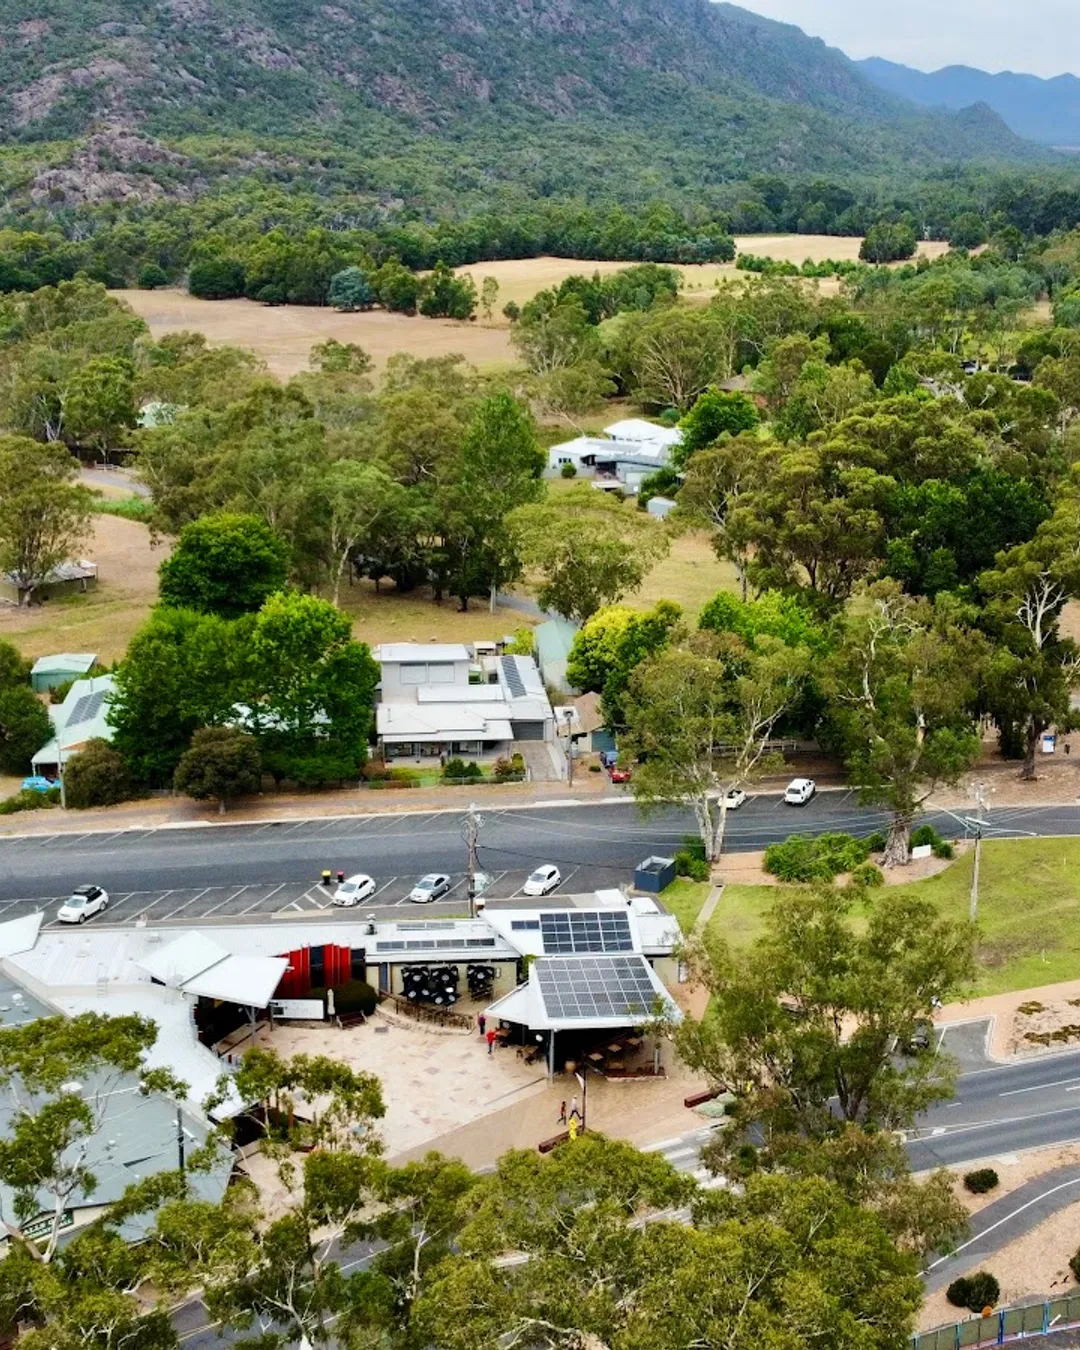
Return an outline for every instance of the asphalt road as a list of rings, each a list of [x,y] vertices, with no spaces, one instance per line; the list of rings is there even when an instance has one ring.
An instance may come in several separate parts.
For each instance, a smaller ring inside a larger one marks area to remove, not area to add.
[[[0,920],[66,896],[73,886],[90,881],[103,885],[114,898],[110,919],[178,922],[264,918],[273,913],[314,911],[327,904],[317,882],[323,868],[370,873],[381,888],[364,912],[398,912],[417,877],[428,871],[446,871],[456,879],[455,891],[428,911],[454,913],[463,910],[466,857],[461,812],[419,812],[231,825],[8,837],[0,841]],[[493,897],[512,896],[535,865],[555,862],[564,874],[563,890],[585,891],[628,881],[635,865],[651,853],[671,854],[695,828],[689,811],[673,807],[645,817],[629,801],[486,811],[480,835],[480,863],[496,880]],[[794,833],[815,834],[828,829],[867,833],[887,823],[883,812],[860,807],[854,792],[830,790],[802,808],[786,807],[778,796],[754,795],[730,818],[726,847],[733,851],[754,851]],[[1080,809],[1073,805],[995,811],[988,835],[1080,834]],[[950,812],[932,812],[925,818],[951,837],[965,832],[962,821]]]

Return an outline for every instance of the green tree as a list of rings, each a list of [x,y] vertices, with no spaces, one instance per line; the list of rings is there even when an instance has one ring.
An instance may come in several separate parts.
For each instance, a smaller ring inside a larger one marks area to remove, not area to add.
[[[25,604],[31,604],[37,590],[56,566],[70,559],[82,545],[89,528],[92,497],[89,490],[77,483],[78,465],[68,450],[60,444],[43,445],[20,436],[0,436],[0,482],[4,483],[0,499],[0,571],[8,572],[25,594]]]
[[[732,563],[737,573],[744,601],[749,589],[748,568],[754,552],[740,530],[732,530],[732,516],[742,496],[760,483],[759,475],[764,458],[761,443],[753,435],[742,435],[696,452],[688,464],[677,500],[679,517],[710,531],[714,551],[718,557]]]
[[[444,522],[444,545],[447,557],[447,585],[466,611],[470,595],[488,594],[493,612],[498,588],[514,580],[521,570],[516,541],[507,519],[511,511],[542,499],[544,488],[541,477],[546,458],[538,443],[534,420],[512,395],[505,391],[491,395],[477,405],[463,435],[460,452],[447,465],[439,496]]]
[[[580,485],[549,501],[517,508],[507,520],[518,538],[523,561],[537,576],[536,593],[540,606],[583,623],[599,610],[639,587],[650,569],[669,550],[669,537],[656,523],[605,494],[596,492],[588,485]]]
[[[685,467],[694,455],[712,445],[725,433],[734,436],[754,431],[758,424],[758,412],[752,400],[742,393],[727,393],[711,387],[700,395],[678,424],[682,438],[674,456],[676,467]]]
[[[993,643],[986,680],[987,707],[997,722],[1004,749],[1023,758],[1022,778],[1034,779],[1037,748],[1042,733],[1053,725],[1067,731],[1073,723],[1072,693],[1080,684],[1080,651],[1073,640],[1061,634],[1060,620],[1066,601],[1080,593],[1080,509],[1073,494],[1067,493],[1051,518],[1040,526],[1032,540],[999,555],[993,567],[979,577],[980,590],[989,598],[983,623]]]
[[[325,374],[346,374],[362,376],[369,375],[374,368],[374,362],[368,353],[357,344],[340,342],[331,338],[313,345],[310,352],[309,361],[312,369]]]
[[[681,618],[681,608],[672,601],[661,601],[650,611],[642,613],[620,606],[613,606],[599,611],[588,620],[575,636],[567,664],[567,679],[572,686],[584,692],[602,693],[605,722],[610,727],[621,727],[625,720],[623,704],[630,678],[634,670],[646,657],[667,646]]]
[[[674,407],[685,415],[712,384],[730,378],[733,372],[733,354],[730,334],[721,322],[718,311],[669,306],[650,311],[630,331],[630,360],[639,396],[645,404],[663,408]]]
[[[113,743],[138,782],[160,787],[170,783],[178,761],[199,727],[224,724],[235,716],[243,644],[237,641],[233,625],[218,616],[162,607],[153,611],[144,626],[136,632],[115,675],[115,688],[109,707],[109,722],[114,730]]]
[[[369,308],[376,302],[376,294],[372,286],[367,273],[359,267],[354,265],[334,274],[330,282],[328,297],[329,304],[340,311],[350,313]]]
[[[961,992],[975,970],[971,926],[942,919],[931,901],[908,894],[874,898],[830,885],[781,893],[766,916],[766,931],[748,951],[734,951],[717,930],[708,930],[688,953],[695,975],[712,994],[708,1017],[684,1020],[675,1037],[685,1063],[715,1084],[738,1084],[738,1125],[730,1149],[737,1152],[746,1130],[756,1125],[764,1142],[790,1135],[820,1141],[835,1138],[839,1121],[885,1132],[909,1127],[925,1107],[952,1096],[955,1066],[933,1048],[897,1056],[896,1045],[909,1043],[919,1022],[931,1016],[935,1000],[945,1001]],[[851,922],[857,898],[867,912],[865,924]]]
[[[883,222],[872,226],[867,232],[860,249],[860,259],[867,262],[879,264],[908,259],[914,256],[917,245],[917,239],[914,231],[907,224]]]
[[[579,419],[595,411],[609,398],[617,392],[617,386],[601,363],[593,359],[583,359],[572,365],[561,366],[536,380],[536,398],[544,414],[562,419],[578,429]]]
[[[381,523],[399,520],[408,491],[376,465],[341,458],[330,465],[319,483],[318,516],[325,532],[327,549],[327,568],[331,583],[333,605],[339,606],[342,580],[353,555],[362,550],[365,542]]]
[[[494,276],[485,276],[482,280],[480,292],[480,304],[486,319],[491,321],[494,308],[498,301],[499,291],[499,282]]]
[[[863,802],[885,807],[891,815],[885,854],[886,866],[905,866],[910,859],[909,839],[914,817],[938,784],[954,784],[976,760],[981,746],[972,712],[986,655],[984,639],[968,625],[950,597],[940,596],[936,604],[904,595],[894,581],[878,582],[850,604],[841,623],[837,647],[824,678],[830,714],[849,774]]]
[[[68,435],[81,445],[90,446],[107,462],[110,450],[122,444],[128,432],[137,425],[137,411],[135,405],[135,373],[133,363],[125,358],[104,356],[92,358],[81,365],[68,384],[65,412]]]
[[[565,299],[543,304],[538,296],[524,306],[518,319],[514,322],[511,337],[512,344],[533,373],[547,380],[557,371],[575,367],[593,368],[597,363],[598,340],[597,334],[579,297],[572,295]]]
[[[420,285],[418,304],[420,312],[427,317],[447,317],[465,321],[473,317],[477,303],[476,285],[468,275],[456,276],[446,264],[440,261]]]
[[[191,295],[203,299],[215,300],[237,298],[243,296],[245,288],[244,266],[233,258],[205,255],[192,263],[188,275],[188,289]]]
[[[179,758],[173,780],[174,790],[197,800],[213,799],[219,801],[219,814],[224,814],[229,800],[258,793],[261,787],[262,775],[261,757],[254,737],[233,727],[205,727],[195,731],[190,748]]]
[[[326,601],[290,591],[271,595],[253,621],[244,645],[241,687],[248,712],[246,723],[258,740],[265,768],[274,775],[312,784],[355,777],[364,761],[379,670],[366,644],[352,640],[350,619]]]
[[[184,526],[172,554],[159,566],[159,595],[161,603],[173,608],[193,610],[230,619],[259,609],[268,596],[283,588],[288,574],[288,549],[263,520],[251,515],[222,512],[204,516]]]
[[[789,648],[776,638],[762,637],[752,649],[729,635],[714,640],[703,636],[691,647],[664,650],[647,658],[631,674],[625,704],[625,727],[619,750],[638,761],[630,784],[636,802],[647,810],[682,801],[692,808],[707,861],[716,861],[722,852],[727,820],[727,796],[773,765],[768,745],[778,721],[799,702],[811,663],[807,648]]]
[[[95,738],[86,742],[79,752],[67,761],[64,771],[65,800],[68,807],[80,809],[117,804],[130,798],[134,792],[127,764],[117,750],[105,739]]]
[[[388,310],[415,315],[421,291],[421,280],[397,259],[392,258],[383,263],[371,279],[380,304]]]

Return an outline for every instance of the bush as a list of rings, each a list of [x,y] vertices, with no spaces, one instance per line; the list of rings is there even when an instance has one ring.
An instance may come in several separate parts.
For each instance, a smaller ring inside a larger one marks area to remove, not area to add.
[[[687,850],[680,850],[673,855],[677,876],[685,877],[698,882],[704,882],[709,879],[710,871],[708,864],[703,858],[695,856]]]
[[[167,285],[169,278],[165,271],[156,263],[148,262],[139,271],[136,283],[139,289],[153,290]]]
[[[360,980],[352,980],[334,988],[335,1011],[339,1014],[362,1012],[365,1016],[369,1016],[374,1012],[379,1000],[378,992],[367,982]],[[313,995],[325,997],[324,991],[313,991]]]
[[[390,771],[383,760],[369,760],[361,767],[361,778],[366,782],[371,783],[384,781],[390,777]]]
[[[51,789],[44,794],[33,790],[21,790],[17,793],[0,801],[0,815],[14,814],[19,812],[46,809],[58,803],[59,799],[59,789]]]
[[[126,762],[117,750],[104,739],[97,738],[89,740],[83,749],[68,762],[65,773],[65,787],[68,806],[77,809],[113,805],[127,800],[133,795],[131,778]]]
[[[441,772],[441,776],[444,782],[474,782],[482,778],[482,771],[475,762],[465,763],[461,758],[454,758],[446,762]]]
[[[881,869],[874,863],[867,861],[852,869],[851,876],[853,882],[869,889],[875,889],[884,885],[884,875]]]
[[[933,826],[926,823],[916,828],[910,835],[910,846],[914,848],[928,845],[932,847],[936,844],[941,842],[941,837]]]
[[[804,883],[820,880],[830,880],[841,873],[854,871],[860,864],[865,863],[870,851],[867,842],[842,833],[828,833],[816,838],[793,836],[782,842],[768,846],[765,852],[764,866],[766,871],[785,882]]]
[[[1080,1250],[1070,1258],[1068,1265],[1075,1278],[1080,1283]]]
[[[954,858],[955,852],[953,845],[947,841],[940,839],[932,845],[933,855],[938,858],[950,860]]]
[[[577,469],[574,464],[569,462],[562,465],[560,471],[560,476],[564,479],[574,479],[577,475]]]
[[[999,1176],[993,1168],[980,1168],[972,1171],[964,1175],[963,1181],[966,1189],[973,1194],[984,1194],[997,1187],[999,1183]]]
[[[979,1271],[969,1276],[959,1278],[947,1287],[946,1296],[950,1304],[978,1313],[987,1307],[993,1307],[998,1301],[1000,1294],[1000,1287],[998,1281],[990,1272]]]
[[[882,852],[886,849],[887,843],[886,837],[882,831],[875,831],[864,840],[869,853],[878,853]]]
[[[493,772],[496,782],[519,782],[525,779],[525,766],[523,758],[520,754],[516,753],[510,758],[500,757],[495,763]]]

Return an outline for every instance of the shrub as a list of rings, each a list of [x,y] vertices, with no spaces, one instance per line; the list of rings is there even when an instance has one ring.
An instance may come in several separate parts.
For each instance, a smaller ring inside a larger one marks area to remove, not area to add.
[[[574,464],[569,462],[562,465],[560,471],[560,476],[565,479],[571,479],[577,477],[577,469]]]
[[[601,766],[598,764],[591,764],[587,767],[589,772],[598,774],[602,772]]]
[[[874,889],[884,885],[884,875],[881,869],[874,863],[867,861],[853,868],[851,873],[852,881],[869,889]]]
[[[390,771],[383,760],[369,760],[361,767],[361,776],[364,781],[370,783],[385,781],[390,775]]]
[[[105,739],[95,738],[87,742],[84,748],[68,762],[65,774],[65,787],[68,806],[77,809],[112,805],[128,800],[132,795],[131,777],[126,762],[118,751]]]
[[[1000,1295],[1000,1287],[998,1281],[990,1272],[979,1271],[969,1276],[961,1277],[948,1286],[946,1297],[953,1306],[966,1308],[973,1312],[979,1313],[986,1307],[993,1307],[997,1302]]]
[[[933,855],[938,858],[951,860],[955,854],[954,846],[949,842],[939,838],[932,846]]]
[[[997,1187],[999,1183],[999,1176],[993,1168],[982,1168],[966,1173],[963,1179],[966,1190],[974,1194],[983,1194]]]
[[[17,793],[0,801],[0,814],[4,815],[41,809],[46,809],[56,804],[59,799],[59,789],[51,789],[46,794],[31,790],[21,790]]]
[[[707,881],[710,873],[708,864],[703,858],[697,857],[686,850],[680,850],[674,854],[674,859],[677,875],[699,882]]]
[[[523,781],[525,777],[525,767],[523,758],[518,753],[509,758],[501,757],[496,760],[493,771],[496,782],[514,782]]]
[[[886,837],[882,831],[875,831],[864,840],[869,854],[882,852],[886,849],[887,843]]]
[[[926,823],[916,828],[910,835],[910,844],[912,848],[930,845],[932,847],[936,844],[941,842],[941,837],[933,826]]]
[[[1070,1259],[1068,1264],[1070,1269],[1073,1274],[1075,1279],[1080,1283],[1080,1249]]]
[[[49,691],[49,704],[56,706],[61,705],[66,697],[75,681],[74,678],[65,681],[53,687]]]
[[[169,278],[165,271],[156,263],[148,262],[140,270],[137,277],[137,286],[141,289],[153,290],[167,285]]]
[[[374,1012],[379,1000],[378,992],[364,980],[351,980],[334,988],[335,1011],[339,1014],[361,1012],[368,1017]]]
[[[461,758],[454,758],[446,762],[441,772],[441,776],[444,782],[473,782],[479,780],[482,776],[482,771],[475,762],[465,763]]]
[[[784,882],[804,883],[820,880],[829,880],[844,872],[850,872],[866,861],[870,850],[867,842],[842,833],[828,833],[815,838],[792,836],[780,843],[770,845],[765,852],[764,869]]]

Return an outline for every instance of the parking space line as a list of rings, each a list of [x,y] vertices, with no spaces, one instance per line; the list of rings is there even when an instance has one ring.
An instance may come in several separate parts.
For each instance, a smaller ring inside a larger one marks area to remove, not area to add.
[[[237,917],[244,915],[266,903],[283,888],[288,883],[280,883],[277,887],[273,888],[267,895],[261,896],[249,906],[238,913]]]
[[[225,897],[215,905],[203,911],[199,918],[205,918],[232,900],[238,897],[246,890],[251,887],[245,885]]]
[[[567,884],[581,869],[580,865],[576,865],[570,872],[562,876],[558,887],[555,887],[556,891],[565,889]]]
[[[394,883],[398,879],[397,876],[393,876],[376,889],[376,890],[369,899],[369,903],[374,903],[379,895]]]
[[[212,887],[205,887],[190,899],[165,915],[161,916],[162,921],[168,920],[185,909],[199,899],[209,891]]]
[[[136,920],[143,914],[151,910],[168,896],[174,893],[175,888],[171,888],[162,892],[158,892],[154,894],[154,898],[140,910],[129,916],[129,921]]]
[[[33,841],[38,847],[42,847],[50,843],[60,837],[57,833],[49,836],[39,839]]]

